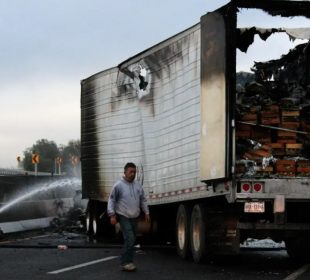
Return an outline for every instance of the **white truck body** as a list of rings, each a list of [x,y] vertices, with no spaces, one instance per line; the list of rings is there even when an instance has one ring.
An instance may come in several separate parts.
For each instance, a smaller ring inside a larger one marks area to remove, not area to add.
[[[301,233],[304,241],[310,229],[310,219],[305,213],[310,210],[310,177],[239,177],[235,176],[236,152],[236,61],[237,31],[236,16],[238,7],[249,8],[260,8],[273,15],[281,15],[286,17],[302,15],[310,18],[310,1],[272,1],[262,0],[259,4],[254,1],[236,0],[213,12],[202,16],[199,23],[180,33],[132,57],[115,67],[96,74],[82,81],[81,103],[82,185],[83,197],[90,200],[88,225],[91,221],[99,223],[106,206],[109,194],[114,183],[122,176],[124,165],[128,162],[134,162],[137,166],[137,178],[143,185],[155,220],[165,232],[168,225],[177,226],[177,246],[179,254],[185,258],[191,245],[192,254],[195,261],[201,261],[206,246],[210,246],[210,251],[218,252],[220,247],[234,247],[249,236],[270,237],[276,240],[288,240],[290,255],[303,255],[309,246],[299,246],[295,240],[296,232]],[[242,191],[242,184],[250,184],[250,191]],[[189,232],[194,229],[201,231],[198,236]],[[258,192],[253,191],[255,184],[261,184]],[[202,244],[203,248],[196,248],[195,244]],[[192,238],[202,238],[199,242]]]
[[[211,120],[209,124],[205,122],[201,122],[202,114],[225,116],[225,114],[216,114],[213,110],[220,110],[218,104],[224,105],[223,94],[213,101],[209,107],[207,101],[202,101],[200,70],[201,34],[200,23],[134,57],[117,67],[99,73],[82,82],[83,91],[82,96],[82,135],[85,149],[96,144],[97,149],[96,154],[88,155],[82,159],[85,165],[90,161],[98,161],[98,166],[95,171],[98,177],[98,189],[91,189],[86,196],[106,200],[115,181],[121,176],[126,162],[134,162],[138,167],[138,180],[143,181],[143,185],[151,203],[173,202],[180,200],[180,195],[185,194],[184,199],[208,196],[213,194],[202,181],[201,173],[206,163],[211,164],[210,176],[224,176],[222,169],[218,167],[217,156],[207,146],[213,147],[215,143],[225,151],[225,134],[212,135],[205,146],[202,144],[211,125],[216,126],[215,130],[218,131],[218,122],[225,124],[225,119]],[[139,82],[141,73],[148,84],[145,89],[140,89]],[[89,112],[93,113],[88,119]]]

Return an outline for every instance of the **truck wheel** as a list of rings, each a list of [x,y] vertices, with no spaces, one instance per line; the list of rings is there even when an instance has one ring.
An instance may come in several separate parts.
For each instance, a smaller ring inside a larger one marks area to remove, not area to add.
[[[98,228],[99,226],[98,219],[97,215],[93,215],[92,222],[92,226],[93,236],[97,236],[98,234]]]
[[[96,238],[100,238],[104,235],[107,235],[108,231],[108,225],[106,221],[105,222],[102,216],[101,218],[101,213],[99,205],[95,206],[92,213],[91,211],[91,219],[92,223],[91,225],[92,235]]]
[[[86,233],[89,235],[93,235],[93,219],[91,214],[89,210],[89,208],[86,213],[86,219],[85,223],[86,227]]]
[[[202,262],[205,258],[206,254],[206,230],[205,213],[204,209],[201,204],[196,204],[193,209],[192,211],[191,220],[190,233],[191,249],[192,255],[194,262],[198,263]]]
[[[86,223],[85,221],[86,227],[86,231],[89,236],[93,236],[94,237],[98,235],[100,230],[100,226],[101,226],[99,222],[100,222],[98,210],[99,208],[98,203],[95,201],[90,200],[88,203],[88,204],[86,212]]]
[[[180,204],[178,208],[176,220],[176,242],[177,252],[180,257],[184,259],[188,258],[189,254],[190,236],[189,238],[190,220],[190,210],[188,206],[183,204]]]

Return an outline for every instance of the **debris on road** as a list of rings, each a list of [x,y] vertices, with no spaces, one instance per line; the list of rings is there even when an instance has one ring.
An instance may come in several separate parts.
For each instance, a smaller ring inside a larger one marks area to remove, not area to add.
[[[246,240],[241,244],[240,245],[241,248],[245,248],[262,249],[285,249],[285,243],[283,242],[277,243],[279,242],[275,242],[269,238],[260,240],[251,238],[249,238]]]
[[[68,246],[66,245],[59,245],[56,247],[60,250],[67,250],[68,248]]]
[[[79,232],[84,231],[82,223],[82,218],[84,214],[84,210],[80,208],[72,208],[72,209],[68,211],[68,213],[64,216],[59,217],[55,218],[51,221],[51,226],[54,231],[60,233],[64,231],[77,232]]]

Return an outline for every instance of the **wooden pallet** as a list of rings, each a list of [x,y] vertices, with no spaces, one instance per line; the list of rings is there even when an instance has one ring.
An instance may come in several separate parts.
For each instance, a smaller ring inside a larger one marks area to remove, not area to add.
[[[279,127],[282,128],[294,130],[298,130],[300,125],[300,123],[298,122],[282,122],[283,123],[279,124]]]
[[[276,125],[280,124],[280,117],[275,115],[272,117],[263,117],[262,115],[261,119],[261,123],[265,125]]]
[[[255,113],[248,113],[241,116],[241,121],[244,121],[252,123],[257,123],[257,114]]]
[[[280,107],[277,105],[268,105],[264,106],[262,111],[264,111],[278,113],[280,112]]]
[[[286,155],[291,156],[295,156],[300,155],[303,147],[303,144],[299,143],[294,144],[288,143],[287,142],[285,146],[286,151]]]
[[[301,161],[297,161],[296,166],[296,168],[297,176],[304,177],[310,177],[310,160],[299,160]]]
[[[256,171],[261,174],[263,175],[266,174],[264,175],[268,174],[272,174],[274,171],[274,167],[272,166],[267,166],[265,167],[261,166],[257,166]]]
[[[277,137],[281,139],[296,139],[297,137],[297,133],[295,132],[283,131],[279,130],[278,132],[277,130]]]
[[[297,142],[296,139],[278,139],[277,142],[280,143],[289,144],[287,143],[294,144]]]
[[[270,143],[266,144],[269,145],[271,147],[273,156],[284,156],[286,151],[285,150],[285,143],[280,143],[276,142],[278,143]]]
[[[295,173],[296,171],[296,162],[293,160],[277,160],[276,163],[276,172],[279,173]]]
[[[282,110],[281,113],[281,123],[290,122],[299,122],[300,111],[298,110],[290,111]]]

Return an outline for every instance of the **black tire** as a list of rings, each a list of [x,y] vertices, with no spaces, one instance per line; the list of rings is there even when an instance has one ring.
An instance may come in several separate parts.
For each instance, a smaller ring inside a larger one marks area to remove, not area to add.
[[[203,262],[206,258],[206,222],[205,211],[202,205],[198,204],[196,204],[193,209],[192,212],[191,218],[190,235],[190,240],[192,256],[195,263],[199,263]]]
[[[187,259],[190,255],[190,237],[189,233],[190,229],[190,209],[187,205],[181,204],[180,204],[177,211],[176,224],[176,242],[177,252],[179,256],[183,259]]]
[[[103,233],[104,224],[104,220],[101,216],[104,211],[103,209],[105,206],[99,202],[93,200],[89,200],[86,212],[86,219],[85,223],[86,227],[86,232],[89,236],[96,237],[100,237]]]
[[[87,235],[92,236],[93,234],[93,226],[92,228],[93,222],[93,218],[92,214],[90,210],[89,204],[88,202],[88,206],[86,211],[85,226],[86,231]]]
[[[92,216],[92,227],[93,235],[94,237],[98,237],[100,236],[101,228],[100,221],[98,213],[93,213]]]

